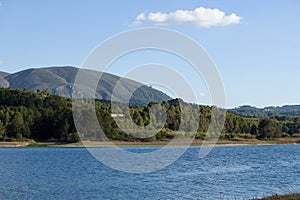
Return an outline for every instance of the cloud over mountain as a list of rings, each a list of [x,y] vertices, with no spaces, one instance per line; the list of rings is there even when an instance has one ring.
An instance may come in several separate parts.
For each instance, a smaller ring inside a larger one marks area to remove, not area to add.
[[[233,24],[239,24],[242,18],[234,13],[228,14],[227,16],[225,12],[218,9],[213,9],[201,7],[192,10],[177,10],[173,12],[168,13],[156,12],[145,13],[141,13],[135,18],[134,25],[140,25],[146,22],[149,22],[155,25],[159,26],[176,25],[180,25],[187,24],[199,27],[203,27],[208,28],[206,27],[221,26],[225,26]]]

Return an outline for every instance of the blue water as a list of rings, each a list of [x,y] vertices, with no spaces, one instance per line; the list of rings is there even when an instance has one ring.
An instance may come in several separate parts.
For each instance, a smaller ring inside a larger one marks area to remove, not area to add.
[[[155,172],[144,174],[132,174],[116,171],[105,166],[93,158],[85,148],[0,148],[0,199],[246,199],[278,193],[300,192],[300,145],[277,145],[275,146],[247,146],[225,147],[215,147],[209,155],[202,159],[199,158],[199,147],[192,147],[178,160],[170,166]],[[159,147],[134,147],[126,149],[136,152],[153,151]]]

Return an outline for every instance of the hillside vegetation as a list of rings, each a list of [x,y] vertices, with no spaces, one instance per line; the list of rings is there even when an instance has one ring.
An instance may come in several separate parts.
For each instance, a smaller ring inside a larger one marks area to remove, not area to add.
[[[257,108],[252,106],[248,106],[244,105],[246,106],[241,106],[237,108],[231,109],[229,110],[239,115],[246,117],[257,117],[261,118],[264,117],[283,116],[290,116],[295,117],[300,116],[300,105],[290,105],[280,106],[274,107],[276,106],[271,106],[263,108]]]
[[[46,91],[42,91],[35,92],[24,90],[14,90],[7,88],[0,88],[0,141],[9,141],[31,139],[38,141],[47,141],[76,142],[80,140],[79,136],[74,125],[72,110],[72,103],[71,99],[50,94]],[[160,103],[156,102],[151,103],[146,106],[130,106],[130,115],[135,124],[139,126],[148,126],[151,120],[156,120],[154,115],[150,114],[151,107],[157,104],[161,104],[167,113],[166,120],[162,130],[158,133],[150,137],[138,138],[127,134],[120,129],[115,121],[111,111],[111,105],[109,101],[97,101],[95,105],[97,117],[102,128],[109,139],[125,141],[149,141],[162,140],[174,138],[176,133],[185,135],[189,130],[197,130],[195,137],[202,140],[206,135],[210,121],[212,107],[186,103],[182,102],[182,108],[179,104],[180,98]],[[227,111],[226,119],[221,138],[228,139],[233,139],[239,137],[250,139],[257,138],[263,140],[269,140],[275,138],[295,136],[299,136],[300,126],[300,117],[291,117],[287,116],[283,117],[261,118],[246,118]],[[100,139],[97,133],[89,132],[88,138]],[[180,124],[185,124],[188,129],[178,133]],[[90,112],[92,108],[84,108],[81,114],[84,117],[85,112]],[[195,112],[199,117],[197,124],[189,122],[194,121]],[[190,114],[181,117],[181,109]],[[215,137],[211,135],[207,137]]]

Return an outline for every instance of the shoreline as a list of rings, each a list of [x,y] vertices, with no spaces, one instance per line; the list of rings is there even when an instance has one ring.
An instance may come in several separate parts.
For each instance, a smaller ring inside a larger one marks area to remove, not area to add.
[[[75,143],[71,143],[65,144],[67,143],[43,142],[30,142],[26,141],[22,142],[23,141],[17,142],[19,141],[13,142],[0,142],[0,148],[7,147],[17,147],[15,148],[22,147],[112,147],[116,146],[127,147],[141,146],[145,147],[160,146],[167,146],[165,145],[174,146],[187,146],[185,140],[174,140],[172,144],[168,144],[170,143],[171,140],[167,140],[163,141],[141,142],[114,141],[108,142],[87,141]],[[270,140],[263,140],[265,141],[254,139],[244,139],[240,138],[233,140],[218,140],[216,144],[213,140],[206,140],[204,144],[202,143],[205,141],[195,139],[190,146],[247,146],[270,145],[298,144],[300,144],[300,138],[281,138]]]

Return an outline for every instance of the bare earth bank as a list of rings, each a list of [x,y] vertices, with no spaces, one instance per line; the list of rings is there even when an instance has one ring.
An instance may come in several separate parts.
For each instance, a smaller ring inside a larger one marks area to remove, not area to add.
[[[59,143],[51,142],[31,142],[27,141],[11,142],[0,142],[0,147],[32,147],[36,146],[40,147],[44,146],[63,147],[109,147],[114,145],[119,146],[164,146],[168,145],[173,146],[186,146],[190,143],[182,138],[182,140],[178,139],[179,140],[152,141],[153,142],[137,142],[115,141],[107,142],[87,141],[76,143],[63,144]],[[254,145],[265,145],[288,144],[300,144],[300,138],[288,137],[290,138],[281,138],[270,140],[265,140],[263,141],[255,139],[249,139],[237,138],[233,140],[216,140],[218,141],[210,140],[205,140],[207,141],[199,140],[194,140],[191,146],[217,145],[220,146],[231,146]]]

